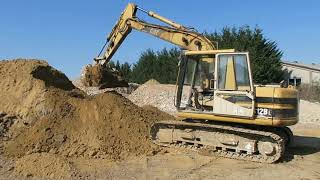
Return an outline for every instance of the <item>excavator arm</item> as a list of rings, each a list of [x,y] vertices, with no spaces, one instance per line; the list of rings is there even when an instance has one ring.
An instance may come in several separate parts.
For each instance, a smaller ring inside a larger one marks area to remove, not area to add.
[[[201,34],[189,28],[183,26],[165,18],[151,11],[146,11],[140,8],[136,4],[129,3],[125,10],[124,10],[116,24],[107,38],[107,42],[97,58],[93,59],[99,64],[103,65],[109,62],[113,55],[117,50],[130,32],[134,29],[138,31],[146,33],[154,36],[176,45],[184,49],[192,51],[198,51],[213,50],[217,48],[211,43],[211,41]],[[164,26],[145,22],[136,17],[136,14],[138,10],[148,14],[148,15],[165,23],[170,26]]]

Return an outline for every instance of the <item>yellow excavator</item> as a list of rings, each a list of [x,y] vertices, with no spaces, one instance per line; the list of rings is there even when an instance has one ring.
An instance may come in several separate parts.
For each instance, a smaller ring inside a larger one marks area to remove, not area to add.
[[[273,85],[254,85],[253,82],[249,56],[249,52],[237,52],[233,49],[220,49],[203,35],[193,30],[163,17],[151,11],[147,11],[130,2],[107,38],[107,42],[98,57],[94,59],[97,65],[105,66],[132,29],[146,33],[174,44],[182,48],[176,85],[176,94],[174,102],[178,112],[179,120],[171,121],[159,121],[153,125],[150,133],[153,143],[163,146],[188,149],[205,152],[213,155],[237,159],[268,163],[277,162],[283,155],[287,146],[292,142],[293,135],[288,126],[298,123],[298,106],[299,100],[297,90]],[[166,26],[153,24],[140,20],[136,15],[138,10],[166,24]]]

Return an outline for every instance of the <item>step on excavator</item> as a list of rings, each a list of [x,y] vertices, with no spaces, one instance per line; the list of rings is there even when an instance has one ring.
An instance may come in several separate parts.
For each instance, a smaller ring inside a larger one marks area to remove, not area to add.
[[[237,52],[233,49],[220,49],[203,35],[192,29],[174,22],[151,11],[147,11],[130,2],[107,38],[107,42],[98,57],[94,59],[97,66],[105,66],[132,29],[151,35],[176,45],[183,49],[180,59],[174,103],[177,110],[177,116],[179,120],[163,121],[156,122],[151,128],[150,135],[153,142],[161,146],[192,150],[212,155],[236,159],[265,163],[273,163],[279,160],[284,154],[286,148],[293,140],[292,131],[286,126],[295,125],[298,121],[298,108],[299,101],[297,89],[272,85],[254,85],[253,82],[249,56],[249,52]],[[137,10],[167,25],[154,24],[143,21],[136,16]]]

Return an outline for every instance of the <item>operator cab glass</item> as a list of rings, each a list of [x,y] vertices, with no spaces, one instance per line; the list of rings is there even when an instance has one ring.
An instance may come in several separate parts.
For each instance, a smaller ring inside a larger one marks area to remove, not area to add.
[[[196,55],[183,57],[180,63],[179,80],[177,91],[176,105],[179,111],[196,111],[206,113],[233,115],[250,117],[253,116],[254,103],[253,99],[253,88],[248,53],[226,53],[224,54]]]
[[[202,61],[200,56],[188,56],[188,58],[184,58],[181,63],[180,68],[180,73],[183,79],[182,91],[181,104],[180,108],[184,109],[188,109],[199,108],[198,101],[194,101],[196,97],[196,99],[204,100],[204,95],[209,97],[213,96],[214,88],[214,70],[215,72],[214,56],[209,57],[211,58],[206,57],[206,61]],[[200,97],[197,95],[201,95]]]
[[[238,90],[242,91],[245,90],[250,91],[250,84],[249,73],[247,63],[246,55],[242,54],[236,54],[234,55],[221,55],[219,56],[218,67],[218,86],[220,90]]]

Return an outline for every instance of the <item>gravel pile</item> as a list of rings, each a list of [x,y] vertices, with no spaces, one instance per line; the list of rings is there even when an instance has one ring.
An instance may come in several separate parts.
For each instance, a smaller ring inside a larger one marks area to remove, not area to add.
[[[320,103],[316,103],[303,100],[300,100],[300,112],[299,116],[300,122],[305,123],[315,123],[320,124]]]
[[[140,106],[150,105],[158,108],[161,110],[166,112],[170,114],[175,114],[176,110],[176,108],[174,105],[175,89],[175,85],[171,85],[153,84],[150,85],[146,84],[142,84],[138,89],[131,93],[128,97],[132,102]]]

